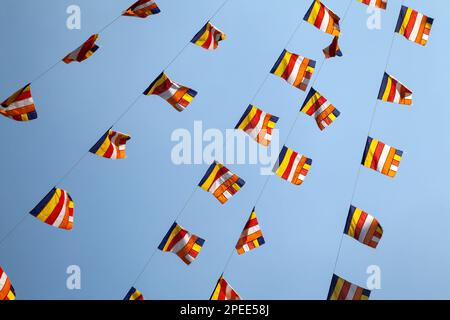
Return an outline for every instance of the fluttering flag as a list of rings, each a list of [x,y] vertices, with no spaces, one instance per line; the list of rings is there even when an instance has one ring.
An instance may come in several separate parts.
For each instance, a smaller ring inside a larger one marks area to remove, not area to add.
[[[334,37],[332,43],[327,47],[323,49],[323,53],[324,53],[326,59],[329,59],[337,56],[342,57],[343,55],[338,43],[339,37]]]
[[[272,133],[279,118],[270,114],[265,112],[253,105],[249,105],[236,126],[235,129],[239,129],[245,132],[257,142],[265,146],[269,145],[272,139]]]
[[[300,111],[310,116],[314,117],[318,126],[320,130],[324,130],[328,126],[341,114],[323,95],[318,92],[313,88],[311,88],[302,106]]]
[[[158,249],[164,252],[173,252],[188,265],[196,259],[205,241],[205,240],[195,235],[190,233],[175,222],[174,222],[162,241],[159,246]]]
[[[94,34],[85,42],[79,47],[75,50],[70,53],[65,57],[64,56],[63,61],[67,64],[69,64],[74,61],[81,62],[85,60],[94,54],[99,48],[95,43],[99,36],[98,34]]]
[[[210,192],[222,205],[226,202],[236,193],[244,186],[245,182],[244,180],[232,172],[227,168],[223,165],[215,161],[210,165],[210,166],[202,179],[198,185],[200,187],[204,190]]]
[[[218,281],[214,290],[211,296],[210,300],[242,300],[242,299],[239,295],[228,283],[225,279],[221,276]]]
[[[382,101],[395,103],[405,105],[412,105],[412,91],[409,89],[399,81],[387,73],[385,71],[383,78],[378,97],[378,99]]]
[[[131,287],[131,288],[126,295],[123,300],[145,300],[143,295],[142,295],[140,291],[133,287]]]
[[[336,36],[340,36],[340,29],[339,22],[340,18],[330,9],[318,0],[313,0],[312,4],[303,19],[308,22],[320,30],[331,35]]]
[[[17,91],[2,103],[0,109],[0,114],[11,119],[18,121],[28,121],[36,119],[37,115],[33,98],[31,92],[31,85],[27,84],[26,86]]]
[[[379,140],[368,137],[365,148],[362,161],[362,165],[372,169],[390,177],[395,177],[398,170],[399,165],[402,158],[403,153],[402,151],[385,144]]]
[[[371,292],[368,290],[351,283],[340,277],[334,274],[333,276],[329,290],[327,300],[368,300]]]
[[[387,0],[357,0],[360,2],[369,6],[378,8],[382,9],[386,9],[387,7]]]
[[[402,5],[395,31],[407,39],[423,46],[427,44],[432,26],[434,19],[426,16],[418,11],[412,9]]]
[[[61,229],[70,230],[73,228],[73,220],[74,204],[70,196],[67,191],[55,187],[48,193],[30,213],[30,214],[34,216],[45,223]]]
[[[164,99],[178,111],[180,112],[184,110],[190,103],[193,100],[197,93],[196,91],[187,87],[181,85],[170,80],[166,74],[163,71],[150,85],[143,93],[145,95],[158,95]]]
[[[239,255],[252,250],[259,247],[265,243],[265,241],[260,227],[258,221],[254,207],[244,228],[236,245],[236,249]]]
[[[277,162],[272,170],[275,174],[283,179],[288,181],[296,185],[301,185],[310,169],[312,163],[311,159],[304,156],[285,146],[283,146],[278,158]]]
[[[370,247],[376,248],[383,234],[383,230],[377,219],[371,215],[364,211],[351,205],[344,230],[344,234],[345,234]]]
[[[89,151],[94,154],[98,155],[105,158],[114,159],[122,159],[126,157],[126,142],[132,138],[128,135],[118,132],[109,129],[99,140]]]
[[[218,46],[219,42],[226,39],[226,35],[220,30],[214,26],[208,21],[203,28],[195,35],[191,42],[205,49],[210,50],[215,50]]]
[[[147,16],[152,15],[160,13],[160,9],[159,8],[154,0],[139,0],[136,2],[125,11],[122,15],[125,16],[144,18],[149,17]]]
[[[14,287],[12,285],[9,278],[0,265],[0,301],[11,300],[15,300],[16,298]]]
[[[284,49],[282,53],[274,65],[270,72],[282,78],[287,82],[293,86],[305,92],[313,74],[316,65],[316,61],[290,52]]]

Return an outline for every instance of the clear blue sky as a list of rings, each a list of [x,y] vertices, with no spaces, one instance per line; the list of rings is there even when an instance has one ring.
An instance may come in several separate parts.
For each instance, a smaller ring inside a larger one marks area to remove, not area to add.
[[[174,79],[200,92],[186,112],[178,113],[158,97],[143,97],[115,128],[131,135],[126,161],[112,161],[89,155],[60,186],[69,191],[75,202],[75,228],[70,232],[58,230],[29,217],[1,246],[0,264],[10,274],[19,299],[121,299],[172,223],[175,216],[209,165],[174,166],[171,161],[171,133],[178,128],[192,129],[194,120],[202,120],[204,128],[232,129],[250,101],[281,118],[278,123],[283,141],[306,94],[271,75],[256,100],[249,100],[281,52],[287,39],[310,5],[311,0],[257,1],[230,1],[212,21],[229,36],[214,53],[191,45],[166,72]],[[256,210],[266,239],[265,246],[239,257],[234,255],[225,277],[245,299],[325,299],[374,105],[400,7],[400,0],[389,0],[388,10],[382,13],[382,30],[368,30],[366,7],[355,0],[342,27],[341,47],[345,57],[326,62],[315,86],[342,112],[340,118],[322,133],[311,118],[301,115],[287,145],[313,158],[313,168],[300,188],[274,177],[270,181]],[[447,58],[450,2],[409,0],[404,2],[435,19],[429,43],[424,48],[396,35],[388,70],[415,92],[413,107],[379,103],[371,135],[405,151],[398,175],[394,180],[363,168],[353,204],[378,217],[385,231],[378,249],[373,250],[345,237],[336,273],[360,285],[365,285],[367,265],[379,265],[382,272],[382,289],[372,292],[371,299],[449,298],[450,260],[446,236],[450,231],[449,182],[450,128],[446,123],[450,62]],[[44,196],[64,172],[84,153],[199,29],[220,4],[221,0],[176,1],[158,0],[162,12],[145,20],[122,17],[99,37],[100,50],[82,64],[61,65],[32,86],[39,119],[25,124],[0,118],[3,166],[1,180],[0,235],[4,235]],[[4,49],[0,51],[0,97],[5,98],[72,50],[129,6],[132,0],[20,1],[6,0],[0,6],[0,33]],[[247,182],[243,189],[223,207],[203,190],[198,190],[178,222],[207,240],[198,260],[188,267],[173,254],[158,252],[136,287],[149,299],[208,299],[266,178],[259,174],[259,165],[229,165]],[[287,49],[318,60],[331,37],[304,23]],[[73,31],[66,29],[66,7],[77,3],[82,9],[82,29]],[[74,263],[82,269],[82,290],[66,290],[66,268]],[[342,16],[348,1],[326,0],[327,5]]]

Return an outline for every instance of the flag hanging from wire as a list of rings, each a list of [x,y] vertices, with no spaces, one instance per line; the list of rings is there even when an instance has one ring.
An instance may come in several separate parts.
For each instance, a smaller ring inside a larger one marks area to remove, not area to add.
[[[205,240],[195,235],[190,233],[178,224],[175,221],[163,239],[158,248],[160,250],[164,252],[172,252],[176,254],[180,259],[188,265],[194,261],[197,257],[204,244]]]
[[[218,48],[219,42],[226,39],[226,35],[224,33],[209,22],[207,22],[203,28],[194,36],[191,42],[205,49],[210,50],[214,50]]]
[[[126,157],[126,142],[131,138],[129,135],[114,131],[110,128],[99,140],[89,151],[92,153],[105,158],[114,159],[122,159]]]
[[[293,86],[303,91],[306,91],[308,85],[313,75],[316,64],[316,61],[290,52],[284,49],[280,56],[274,65],[270,72],[271,73],[282,78],[287,82]]]
[[[383,230],[377,219],[371,215],[364,211],[351,205],[344,230],[344,234],[345,234],[370,247],[376,248],[383,234]]]
[[[340,277],[334,274],[333,276],[329,290],[327,300],[368,300],[370,296],[370,291],[351,283]]]
[[[123,300],[145,300],[144,297],[139,290],[138,291],[135,287],[131,287],[131,288],[126,295]]]
[[[343,55],[338,43],[339,37],[334,37],[332,43],[327,47],[323,49],[323,52],[326,59],[329,59],[338,56],[338,57],[342,57]]]
[[[73,228],[73,222],[74,204],[71,197],[68,192],[62,189],[55,187],[48,193],[30,213],[32,215],[45,223],[61,229],[70,230]]]
[[[98,34],[94,34],[85,42],[79,47],[70,53],[65,57],[63,58],[63,62],[67,64],[69,64],[74,61],[81,62],[87,59],[95,53],[99,48],[96,44],[96,40],[97,40],[99,36]]]
[[[427,44],[432,26],[434,20],[417,11],[402,5],[401,9],[396,27],[395,32],[403,36],[407,39],[423,46]]]
[[[178,111],[180,112],[184,110],[192,101],[197,94],[196,91],[172,81],[163,71],[150,85],[143,93],[145,95],[158,95],[164,99]]]
[[[249,105],[236,126],[235,129],[239,129],[245,132],[257,142],[265,146],[269,145],[272,139],[272,134],[276,124],[279,118],[268,113],[267,113],[253,105]]]
[[[26,86],[22,88],[17,91],[3,102],[2,103],[0,109],[0,114],[11,119],[18,121],[28,121],[33,120],[37,118],[37,114],[34,102],[31,91],[31,85],[27,84]]]
[[[302,106],[300,111],[310,116],[314,117],[318,126],[320,130],[324,130],[328,126],[341,114],[323,95],[318,92],[313,88],[311,88]]]
[[[200,187],[204,190],[213,194],[216,199],[222,204],[226,202],[234,195],[244,186],[245,182],[244,180],[232,172],[222,164],[214,161],[210,166],[202,179],[198,185]]]
[[[0,301],[13,300],[17,299],[16,298],[14,287],[12,285],[10,279],[6,273],[4,271],[0,265]]]
[[[152,15],[160,13],[160,9],[159,8],[154,0],[139,0],[136,2],[126,10],[124,11],[122,15],[124,16],[128,16],[141,18],[145,18],[149,16],[150,15]]]
[[[210,300],[242,300],[242,299],[239,295],[228,283],[224,278],[225,277],[221,276],[217,283]]]
[[[368,168],[372,169],[390,177],[394,177],[397,173],[399,165],[403,155],[403,151],[399,150],[395,148],[385,144],[379,140],[368,137],[365,148],[362,161],[362,165]]]
[[[238,254],[240,255],[244,253],[252,250],[259,247],[265,243],[265,242],[256,214],[254,207],[244,228],[236,245],[236,249]]]
[[[340,18],[330,9],[318,0],[314,0],[312,4],[303,19],[323,32],[330,34],[334,36],[340,36],[340,28],[339,24]]]
[[[275,174],[283,179],[288,181],[296,185],[301,185],[309,171],[312,163],[311,159],[304,156],[285,146],[283,146],[278,158],[277,162],[272,170]]]
[[[387,0],[357,0],[360,2],[366,5],[371,7],[375,7],[380,9],[384,9],[384,11],[387,7]]]
[[[403,105],[412,105],[412,91],[399,81],[392,76],[385,72],[383,78],[378,97],[379,100],[387,102],[395,103]]]

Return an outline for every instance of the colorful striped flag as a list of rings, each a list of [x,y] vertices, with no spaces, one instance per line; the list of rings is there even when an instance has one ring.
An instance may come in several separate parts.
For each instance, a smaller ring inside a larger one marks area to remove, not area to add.
[[[150,85],[143,93],[145,95],[158,95],[164,99],[178,111],[180,112],[184,110],[191,102],[197,94],[197,92],[187,87],[181,85],[170,80],[163,71]]]
[[[255,210],[254,207],[245,226],[235,247],[239,255],[252,250],[259,247],[265,243],[265,241],[260,227],[258,221]]]
[[[18,121],[28,121],[36,119],[37,115],[33,98],[31,92],[31,85],[27,84],[26,86],[17,91],[2,103],[0,109],[0,114],[11,119]]]
[[[160,10],[154,0],[139,0],[136,2],[125,11],[122,15],[125,16],[137,17],[141,18],[145,18],[151,15],[160,13]]]
[[[210,300],[242,300],[242,299],[239,295],[228,283],[221,275],[212,294]]]
[[[272,134],[276,124],[279,118],[270,114],[265,112],[253,105],[249,105],[236,126],[235,129],[239,129],[245,132],[257,142],[265,146],[269,145],[272,139]]]
[[[95,53],[94,52],[98,50],[99,48],[95,43],[99,36],[98,34],[94,34],[85,42],[79,47],[75,50],[70,53],[65,57],[63,59],[63,63],[64,61],[67,65],[74,61],[81,62],[85,60]]]
[[[282,53],[274,65],[270,72],[271,73],[280,77],[293,86],[303,91],[306,91],[308,85],[313,75],[316,64],[316,61],[290,52],[284,49]]]
[[[140,291],[133,287],[131,287],[131,288],[126,295],[123,300],[145,300],[143,295],[142,295]]]
[[[407,39],[423,46],[427,44],[432,26],[434,20],[428,17],[417,11],[402,5],[395,31]]]
[[[399,81],[387,73],[385,71],[383,78],[378,97],[378,99],[382,101],[395,103],[405,105],[412,105],[412,91],[409,89]]]
[[[226,35],[220,30],[214,26],[208,21],[203,28],[194,36],[191,42],[205,49],[210,50],[215,50],[218,46],[219,42],[226,39]]]
[[[61,229],[70,230],[73,228],[73,218],[74,204],[70,196],[67,191],[55,187],[48,193],[30,213],[38,219],[48,224]]]
[[[387,7],[387,0],[357,0],[360,2],[364,4],[369,6],[378,8],[382,9],[386,9]]]
[[[162,241],[159,246],[158,249],[164,252],[173,252],[188,265],[196,259],[205,241],[205,240],[195,235],[190,233],[175,222],[174,222]]]
[[[323,49],[323,53],[324,53],[326,59],[332,58],[337,56],[342,57],[343,55],[338,43],[339,37],[334,37],[332,43],[327,47]]]
[[[301,185],[310,169],[312,162],[312,160],[300,154],[285,146],[283,146],[278,158],[277,162],[272,170],[275,174],[283,179],[288,181],[296,185]]]
[[[11,300],[15,300],[16,298],[14,287],[12,285],[9,278],[0,265],[0,301]]]
[[[399,165],[402,158],[403,153],[402,151],[385,144],[378,140],[368,137],[365,148],[362,161],[362,165],[372,169],[390,177],[395,177],[398,170]]]
[[[339,22],[340,18],[330,9],[318,0],[314,0],[312,4],[303,19],[308,22],[317,28],[326,33],[330,34],[334,36],[340,36],[340,29]]]
[[[345,234],[359,241],[360,242],[373,248],[376,248],[383,234],[383,230],[377,219],[364,211],[351,205],[344,230],[344,234]]]
[[[216,161],[214,161],[210,166],[202,179],[198,185],[200,187],[204,190],[210,192],[222,205],[226,202],[245,185],[245,181],[235,174],[231,172],[228,168],[221,164]]]
[[[365,289],[349,282],[342,278],[334,274],[333,276],[329,290],[327,300],[368,300],[370,295],[370,290]]]
[[[313,88],[311,88],[302,106],[300,111],[310,116],[314,117],[318,126],[320,130],[324,130],[328,126],[341,114],[323,95],[318,92]]]
[[[109,129],[99,140],[89,151],[94,154],[98,155],[105,158],[114,159],[122,159],[126,157],[126,142],[132,138],[128,135],[118,132]]]

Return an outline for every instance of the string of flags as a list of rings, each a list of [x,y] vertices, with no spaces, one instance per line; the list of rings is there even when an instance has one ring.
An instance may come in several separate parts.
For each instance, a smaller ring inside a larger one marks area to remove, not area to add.
[[[30,211],[31,215],[47,224],[60,229],[72,230],[74,221],[74,201],[66,190],[55,187]],[[270,72],[302,91],[306,91],[314,73],[316,61],[284,49]],[[214,160],[197,186],[210,193],[223,205],[235,195],[245,185],[245,181],[222,164]],[[170,228],[157,248],[161,251],[175,253],[187,266],[196,260],[205,243],[204,239],[186,230],[175,221]],[[351,204],[343,232],[344,234],[375,250],[383,234],[383,228],[375,217]],[[361,165],[391,177],[396,176],[403,155],[402,151],[369,136],[363,154]],[[326,59],[342,55],[338,41],[341,33],[340,17],[319,0],[313,0],[303,20],[333,37],[332,43],[322,51]],[[268,146],[272,139],[272,134],[279,118],[250,103],[234,129],[247,133],[256,143]],[[173,81],[163,71],[142,94],[147,95],[158,95],[179,112],[184,111],[197,95],[197,91]],[[272,170],[275,175],[295,185],[302,185],[312,165],[312,159],[283,145],[277,161]],[[420,12],[402,5],[395,31],[409,40],[423,46],[428,42],[433,20]],[[36,105],[31,95],[31,82],[14,93],[1,104],[0,114],[15,121],[28,121],[37,119]],[[325,97],[311,86],[300,111],[314,119],[319,129],[323,130],[334,122],[341,113]],[[88,152],[104,158],[113,159],[126,159],[126,142],[131,139],[129,135],[115,131],[110,127]],[[256,213],[254,206],[235,246],[236,252],[241,255],[266,244]],[[412,91],[399,81],[385,71],[377,99],[381,101],[403,105],[412,105]],[[327,298],[333,300],[369,300],[370,291],[354,284],[333,273],[329,291]],[[223,32],[208,21],[189,42],[207,50],[217,50],[219,43],[227,38]],[[94,34],[85,42],[62,59],[63,63],[82,62],[92,56],[99,48],[96,43],[100,34]],[[139,0],[123,12],[122,16],[144,18],[161,12],[154,0]],[[241,296],[229,285],[222,273],[211,295],[210,300],[242,300]],[[0,266],[0,300],[13,300],[17,296],[9,278]],[[387,9],[387,0],[357,0],[365,5],[383,9]],[[142,293],[133,286],[123,300],[144,300]]]

